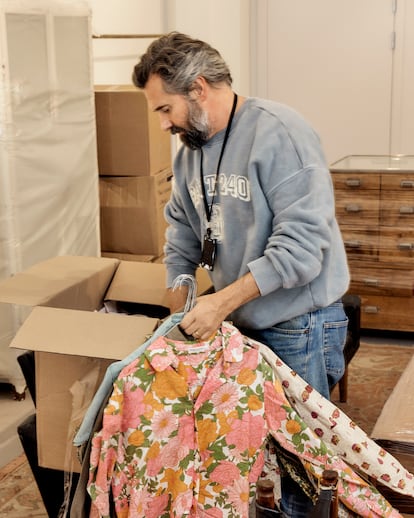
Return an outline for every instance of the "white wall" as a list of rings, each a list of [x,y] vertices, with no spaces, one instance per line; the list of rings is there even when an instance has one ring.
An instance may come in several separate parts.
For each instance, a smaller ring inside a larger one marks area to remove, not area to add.
[[[249,93],[250,62],[249,57],[249,0],[210,0],[206,2],[191,0],[89,0],[92,11],[92,23],[94,35],[115,34],[154,35],[176,30],[207,41],[221,52],[231,69],[236,90],[245,95]],[[95,84],[130,84],[132,69],[153,38],[148,38],[104,39],[94,38],[93,43]]]
[[[321,136],[328,160],[332,162],[347,154],[414,154],[414,66],[414,0],[354,0],[214,0],[203,2],[199,0],[89,0],[93,12],[92,21],[95,34],[132,34],[149,36],[145,38],[119,39],[93,39],[95,84],[130,84],[132,69],[155,35],[176,29],[207,41],[219,50],[229,65],[233,76],[235,90],[240,94],[262,96],[290,104],[305,116]],[[397,35],[395,52],[391,51],[391,35],[395,27]],[[393,5],[398,5],[394,20]]]
[[[256,13],[257,22],[252,41],[256,48],[256,57],[253,62],[252,75],[255,79],[251,94],[270,98],[291,105],[304,115],[320,134],[329,163],[351,154],[414,154],[414,66],[414,0],[315,0],[252,0]],[[396,36],[394,50],[392,44],[394,31]]]
[[[248,95],[250,91],[250,27],[249,12],[250,4],[249,0],[211,0],[204,2],[193,0],[168,0],[167,5],[167,30],[177,30],[208,42],[219,51],[231,69],[234,89],[241,94]]]
[[[164,33],[163,18],[163,0],[88,0],[92,10],[92,31],[95,36],[110,35],[138,35],[143,36],[138,38],[93,38],[94,84],[131,84],[131,76],[134,64],[138,61],[138,56],[143,53],[153,38],[144,36]]]
[[[394,61],[393,86],[393,95],[391,129],[391,154],[414,154],[414,42],[414,4],[413,0],[399,0],[397,5],[396,22],[395,28],[396,34],[396,40]]]
[[[393,15],[389,0],[314,0],[307,2],[300,0],[257,0],[258,26],[257,30],[258,56],[256,72],[258,95],[288,104],[304,115],[320,134],[329,162],[336,160],[347,154],[365,154],[388,153],[389,140],[392,58],[390,44],[393,27]]]

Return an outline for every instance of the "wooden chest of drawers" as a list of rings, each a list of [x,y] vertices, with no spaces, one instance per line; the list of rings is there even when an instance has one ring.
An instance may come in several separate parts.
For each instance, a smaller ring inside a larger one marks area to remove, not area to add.
[[[361,297],[361,327],[375,329],[406,331],[414,331],[414,156],[364,156],[350,155],[330,166],[335,192],[337,218],[343,235],[351,273],[350,293],[355,293]]]

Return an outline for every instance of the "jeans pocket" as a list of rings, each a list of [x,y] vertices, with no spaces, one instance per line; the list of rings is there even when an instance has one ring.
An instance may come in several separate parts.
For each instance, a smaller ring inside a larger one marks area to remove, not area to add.
[[[307,373],[310,335],[310,318],[309,314],[304,314],[288,321],[277,324],[277,325],[257,333],[259,335],[258,339],[270,347],[281,359],[301,376],[305,377]]]
[[[347,335],[348,321],[347,319],[338,321],[324,323],[323,338],[326,370],[330,387],[334,386],[339,381],[343,375],[345,370],[345,363],[343,351]]]

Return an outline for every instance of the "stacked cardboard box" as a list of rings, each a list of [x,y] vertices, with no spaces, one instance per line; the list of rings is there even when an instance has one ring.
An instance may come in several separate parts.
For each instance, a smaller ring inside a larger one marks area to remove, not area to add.
[[[170,196],[172,175],[171,168],[171,140],[169,134],[161,130],[158,115],[149,110],[144,93],[132,86],[126,85],[108,86],[95,86],[98,163],[100,179],[100,211],[101,249],[105,253],[158,256],[162,254],[166,225],[163,214],[164,207]]]

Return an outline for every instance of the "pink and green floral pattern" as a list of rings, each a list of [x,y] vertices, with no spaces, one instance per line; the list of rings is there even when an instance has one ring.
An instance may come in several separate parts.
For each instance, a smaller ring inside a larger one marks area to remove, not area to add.
[[[340,498],[343,503],[363,517],[400,517],[374,488],[361,479],[346,462],[335,453],[335,443],[327,445],[316,430],[317,426],[311,428],[285,396],[285,383],[297,386],[296,380],[305,383],[288,369],[279,377],[280,361],[273,353],[265,358],[261,346],[245,338],[230,324],[224,323],[220,331],[210,342],[196,343],[171,341],[164,337],[156,339],[141,357],[130,364],[119,374],[104,414],[102,430],[93,437],[90,478],[87,486],[92,499],[91,517],[110,517],[110,494],[112,494],[118,518],[162,518],[166,517],[247,518],[249,503],[255,492],[255,485],[263,467],[266,438],[271,434],[285,448],[295,453],[314,476],[318,478],[325,467],[337,469],[340,475]],[[312,390],[307,388],[310,400],[315,398]],[[319,413],[325,413],[322,405]]]

